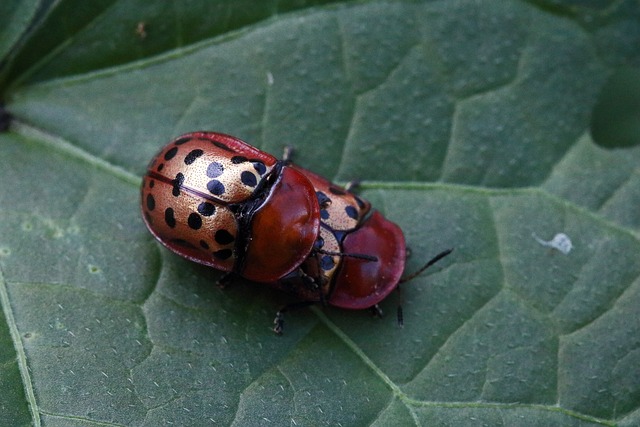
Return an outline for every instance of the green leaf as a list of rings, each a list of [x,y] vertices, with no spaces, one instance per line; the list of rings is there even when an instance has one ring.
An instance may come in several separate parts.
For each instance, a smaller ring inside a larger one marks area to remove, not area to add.
[[[0,229],[1,376],[0,419],[3,425],[97,426],[102,425],[524,425],[640,425],[640,185],[639,86],[640,4],[631,0],[615,2],[531,1],[366,1],[208,2],[64,1],[12,1],[1,7],[0,98],[13,121],[0,138]],[[412,272],[441,250],[454,246],[454,253],[383,301],[384,319],[373,319],[366,313],[319,306],[287,314],[285,336],[277,337],[270,330],[275,310],[293,300],[260,284],[240,282],[223,291],[214,285],[221,273],[186,261],[162,248],[146,230],[139,212],[139,183],[148,161],[164,143],[184,132],[202,129],[230,133],[278,156],[287,144],[296,148],[296,163],[339,182],[361,179],[361,195],[404,230],[411,252],[405,271]],[[572,250],[565,254],[547,244],[560,232],[572,241]],[[398,327],[393,313],[402,300],[405,327]]]

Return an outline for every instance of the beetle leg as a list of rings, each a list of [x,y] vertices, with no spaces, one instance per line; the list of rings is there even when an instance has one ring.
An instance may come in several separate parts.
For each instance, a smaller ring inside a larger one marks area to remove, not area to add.
[[[322,284],[314,277],[308,274],[301,268],[298,268],[298,274],[300,279],[304,285],[311,289],[312,292],[317,292],[318,300],[308,301],[302,301],[289,304],[283,307],[277,312],[273,322],[273,331],[278,335],[282,335],[284,323],[284,314],[288,311],[295,310],[308,307],[319,302],[324,306],[327,304],[326,301],[325,296],[322,290]],[[317,269],[320,269],[319,264]]]
[[[377,304],[373,305],[375,306],[370,307],[370,310],[373,316],[375,317],[382,318],[383,316],[383,312],[379,305]]]
[[[397,317],[397,321],[399,326],[403,326],[404,324],[403,311],[402,305],[403,307],[403,301],[401,289],[399,285],[396,288],[396,289],[398,293],[398,303],[396,315]]]
[[[292,303],[285,306],[278,310],[275,317],[273,322],[274,324],[273,330],[277,335],[282,335],[284,323],[284,314],[289,311],[304,308],[312,305],[317,303],[317,301],[302,301],[300,302]]]
[[[310,288],[311,292],[317,293],[318,300],[315,302],[319,302],[323,307],[327,305],[326,301],[325,296],[322,290],[322,284],[315,278],[303,272],[301,272],[303,282]]]
[[[278,335],[282,335],[283,328],[284,322],[284,316],[285,308],[282,309],[277,311],[276,316],[274,319],[273,323],[274,325],[272,329],[274,333]]]
[[[236,273],[232,272],[227,272],[217,280],[216,285],[221,289],[223,289],[234,281],[236,277]]]

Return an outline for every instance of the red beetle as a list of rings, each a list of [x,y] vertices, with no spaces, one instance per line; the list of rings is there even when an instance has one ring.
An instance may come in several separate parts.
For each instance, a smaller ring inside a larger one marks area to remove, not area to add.
[[[151,233],[170,250],[191,260],[293,293],[302,301],[284,308],[276,315],[274,331],[282,333],[283,313],[289,308],[320,302],[347,309],[362,309],[374,307],[403,282],[413,277],[450,252],[442,252],[409,278],[402,279],[406,255],[404,236],[400,228],[377,212],[371,213],[370,203],[308,170],[292,165],[288,159],[280,160],[232,136],[210,132],[194,132],[179,137],[163,148],[151,162],[143,179],[141,193],[143,217]]]
[[[308,170],[294,166],[310,180],[316,190],[321,216],[320,233],[314,249],[298,270],[271,285],[298,295],[303,302],[294,305],[294,307],[320,302],[345,309],[364,309],[373,308],[376,314],[382,314],[377,305],[402,283],[415,277],[439,260],[449,254],[452,250],[443,251],[409,276],[402,278],[407,254],[403,232],[396,224],[386,219],[377,211],[370,213],[372,205],[347,189],[339,186]],[[274,331],[281,334],[286,307],[276,315]],[[398,321],[402,324],[402,310],[398,306]]]

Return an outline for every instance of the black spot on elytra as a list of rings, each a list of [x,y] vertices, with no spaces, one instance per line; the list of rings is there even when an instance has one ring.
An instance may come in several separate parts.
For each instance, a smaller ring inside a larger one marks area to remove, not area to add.
[[[247,171],[243,171],[241,174],[241,180],[244,185],[251,187],[255,187],[257,184],[257,180],[255,175],[251,172]]]
[[[231,158],[231,162],[235,164],[239,164],[248,161],[248,160],[246,157],[242,156],[235,156]]]
[[[170,160],[176,155],[178,151],[178,147],[173,147],[167,151],[164,155],[165,162]]]
[[[190,137],[180,137],[182,138],[178,138],[174,143],[174,145],[181,145],[190,141],[191,141],[192,138]]]
[[[357,219],[358,217],[358,213],[357,209],[352,206],[346,206],[345,208],[345,212],[347,215],[348,216],[353,219]]]
[[[319,236],[314,243],[314,248],[317,249],[321,249],[324,245],[324,240],[323,238]]]
[[[155,200],[152,194],[149,194],[147,195],[146,204],[149,211],[153,211],[155,208]]]
[[[188,165],[192,164],[197,158],[203,155],[203,150],[199,149],[195,149],[190,152],[187,155],[184,160],[184,164]]]
[[[320,263],[322,270],[327,271],[331,270],[335,265],[335,263],[332,257],[328,255],[324,255],[321,259]]]
[[[150,180],[148,186],[149,184],[149,188],[152,189],[153,189],[155,185],[155,181],[154,180]]]
[[[325,208],[331,204],[331,199],[324,193],[320,191],[316,191],[316,195],[319,205],[321,208]]]
[[[233,253],[231,249],[221,249],[223,250],[214,251],[212,255],[216,258],[220,260],[225,260],[231,257]]]
[[[185,177],[182,173],[178,173],[175,178],[172,182],[173,187],[172,192],[173,196],[177,197],[180,195],[180,191],[183,185]]]
[[[201,202],[197,209],[200,214],[204,216],[212,216],[215,212],[216,208],[214,207],[216,206],[211,203],[207,202]]]
[[[209,244],[205,241],[201,239],[199,243],[202,248],[208,250],[210,248]]]
[[[165,222],[170,228],[174,228],[176,225],[175,215],[173,209],[169,207],[165,211]]]
[[[224,171],[224,169],[223,165],[217,162],[213,162],[207,167],[207,171],[206,173],[208,177],[212,178],[216,178],[220,176]]]
[[[226,245],[232,243],[235,239],[235,237],[225,229],[219,229],[221,230],[217,230],[214,237],[216,242],[221,245]]]
[[[200,215],[194,212],[189,215],[189,216],[187,221],[188,225],[191,229],[196,230],[200,229],[202,226],[202,219]]]
[[[325,209],[321,209],[320,212],[321,219],[326,220],[330,217],[329,212]]]
[[[213,194],[217,196],[221,195],[225,193],[225,187],[223,183],[215,179],[210,181],[207,184],[207,189]]]
[[[264,175],[266,171],[266,167],[263,162],[255,161],[253,163],[254,169],[258,172],[260,176]]]

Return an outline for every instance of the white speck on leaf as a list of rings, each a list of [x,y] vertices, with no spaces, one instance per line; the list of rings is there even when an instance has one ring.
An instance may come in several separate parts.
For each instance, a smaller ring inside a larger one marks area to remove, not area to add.
[[[555,249],[566,255],[571,251],[573,247],[572,243],[570,239],[567,235],[563,233],[559,233],[554,236],[552,240],[546,241],[540,238],[534,233],[531,234],[537,242],[542,245],[550,248]]]

